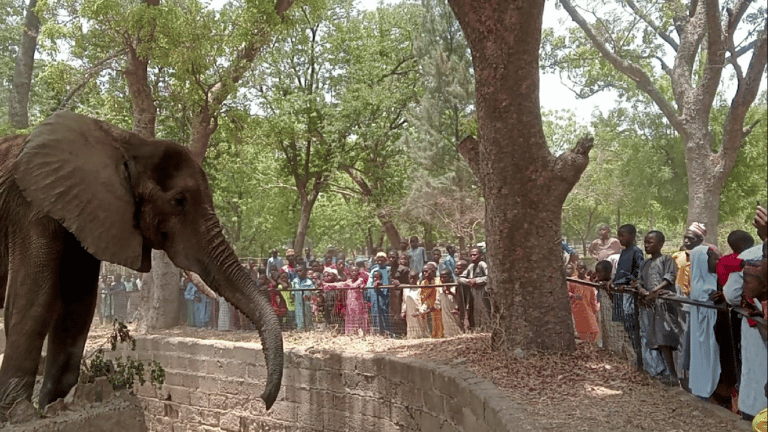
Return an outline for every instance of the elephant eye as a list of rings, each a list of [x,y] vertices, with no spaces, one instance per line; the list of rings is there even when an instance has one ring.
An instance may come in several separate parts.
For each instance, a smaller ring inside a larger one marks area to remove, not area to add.
[[[183,194],[179,194],[175,196],[174,196],[172,200],[175,206],[176,206],[182,209],[185,207],[186,203],[186,198]]]

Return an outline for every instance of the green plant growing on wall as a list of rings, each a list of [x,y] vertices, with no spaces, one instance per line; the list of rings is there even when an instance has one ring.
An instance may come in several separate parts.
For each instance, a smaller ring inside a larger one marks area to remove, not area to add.
[[[127,356],[123,361],[122,355],[114,360],[104,359],[104,350],[103,345],[91,354],[82,359],[79,383],[93,383],[97,377],[106,377],[115,391],[128,389],[132,392],[136,382],[143,386],[146,382],[147,368],[150,384],[157,388],[163,384],[165,379],[165,370],[157,360],[147,364]],[[119,344],[129,344],[132,351],[136,350],[136,340],[130,333],[125,323],[115,320],[113,324],[113,329],[104,344],[109,344],[112,351],[116,351]]]

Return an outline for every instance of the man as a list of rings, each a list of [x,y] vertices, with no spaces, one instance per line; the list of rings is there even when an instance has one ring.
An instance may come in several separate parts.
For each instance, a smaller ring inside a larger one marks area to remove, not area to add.
[[[618,239],[610,236],[611,232],[610,226],[607,224],[601,224],[598,231],[600,237],[591,243],[588,250],[588,254],[597,262],[607,259],[610,255],[620,253],[622,248]]]
[[[278,256],[278,252],[277,249],[272,249],[270,252],[271,256],[267,262],[267,269],[266,273],[269,278],[273,271],[277,271],[279,273],[281,268],[283,267],[283,262],[282,258]],[[279,283],[275,280],[271,281],[276,284]]]
[[[687,297],[690,296],[690,271],[691,265],[690,254],[693,249],[703,244],[707,231],[704,225],[694,221],[685,232],[683,238],[683,251],[678,251],[672,255],[677,267],[675,286],[677,294]],[[688,389],[688,374],[684,367],[688,363],[688,359],[690,346],[690,336],[688,326],[688,320],[690,312],[690,307],[683,303],[679,309],[679,321],[684,334],[682,339],[680,353],[677,355],[681,358],[674,363],[681,366],[678,374],[681,378],[681,384],[684,389]]]
[[[465,316],[467,319],[467,324],[464,328],[470,329],[475,327],[474,322],[474,316],[472,313],[473,301],[471,293],[471,288],[466,284],[461,282],[461,277],[454,278],[458,282],[457,292],[461,298],[462,309],[460,307],[460,321],[464,326]],[[456,275],[461,276],[466,270],[468,266],[468,261],[461,259],[456,264]]]
[[[403,293],[401,289],[394,289],[390,291],[390,308],[392,329],[394,334],[399,337],[404,337],[406,334],[406,321],[401,315],[402,309]],[[409,267],[400,265],[398,252],[393,250],[388,254],[390,276],[391,282],[393,286],[397,287],[401,284],[408,285],[410,271]]]
[[[476,247],[470,250],[470,263],[462,275],[458,280],[459,283],[468,285],[470,287],[472,304],[470,312],[473,318],[475,328],[489,327],[490,323],[491,304],[490,298],[486,290],[488,269],[487,271],[487,265],[482,259],[480,248]]]
[[[367,299],[371,306],[372,323],[371,327],[373,331],[383,335],[389,335],[392,333],[390,317],[390,297],[389,290],[385,288],[381,288],[382,285],[390,285],[390,273],[387,264],[387,255],[383,252],[378,252],[375,258],[376,263],[370,269],[370,275],[367,284]],[[375,280],[374,276],[377,272],[381,274],[380,282]]]

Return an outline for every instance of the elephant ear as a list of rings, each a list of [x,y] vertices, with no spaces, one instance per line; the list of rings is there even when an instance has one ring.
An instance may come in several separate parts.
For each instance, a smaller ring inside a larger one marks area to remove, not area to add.
[[[138,136],[103,122],[71,112],[59,112],[48,118],[31,133],[13,166],[15,179],[23,194],[35,209],[56,219],[78,239],[84,248],[98,259],[115,263],[139,271],[148,271],[151,267],[151,248],[147,247],[135,220],[135,204],[125,151],[132,141],[141,140]]]

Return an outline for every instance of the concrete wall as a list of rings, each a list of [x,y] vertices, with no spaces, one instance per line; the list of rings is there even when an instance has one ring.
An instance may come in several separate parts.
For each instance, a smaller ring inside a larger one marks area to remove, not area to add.
[[[166,369],[166,383],[157,391],[147,384],[139,389],[139,396],[145,409],[147,424],[151,431],[367,431],[501,431],[542,430],[528,419],[522,421],[524,413],[510,402],[503,393],[492,384],[459,367],[438,366],[421,361],[385,355],[348,354],[310,349],[286,350],[283,386],[278,400],[268,414],[258,396],[263,389],[266,371],[260,345],[255,344],[150,336],[138,339],[136,352],[117,352],[112,356],[128,354],[143,360],[158,360]]]

